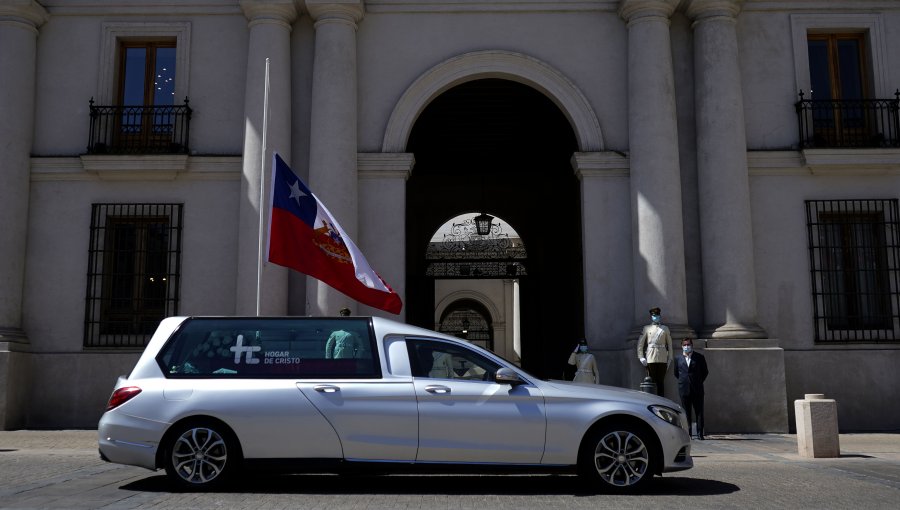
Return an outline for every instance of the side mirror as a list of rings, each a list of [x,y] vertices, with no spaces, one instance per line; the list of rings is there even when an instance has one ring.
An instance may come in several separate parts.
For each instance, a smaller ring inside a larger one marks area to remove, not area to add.
[[[524,382],[515,371],[507,367],[503,367],[498,369],[495,375],[495,382],[499,384],[507,384],[515,386],[516,385],[523,384]]]

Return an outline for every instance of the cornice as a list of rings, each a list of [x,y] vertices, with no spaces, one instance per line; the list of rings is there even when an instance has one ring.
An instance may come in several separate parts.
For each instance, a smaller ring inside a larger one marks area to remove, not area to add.
[[[801,151],[804,163],[812,173],[822,175],[847,173],[851,175],[879,175],[896,174],[900,169],[900,150],[894,149],[806,149]]]
[[[850,176],[854,177],[871,176],[885,176],[900,175],[900,149],[879,149],[807,149],[799,151],[748,151],[748,168],[750,176]]]
[[[171,0],[164,2],[157,2],[126,0],[40,0],[41,4],[45,7],[52,17],[61,16],[102,16],[106,18],[121,16],[177,16],[200,15],[204,16],[223,15],[240,15],[242,11],[238,1],[232,0]]]
[[[84,155],[80,157],[83,167],[86,172],[94,173],[104,180],[174,180],[178,174],[186,170],[189,156],[185,155],[141,156],[106,156]]]
[[[32,25],[36,28],[39,27],[48,21],[50,16],[44,7],[34,0],[0,0],[0,21],[24,21]]]
[[[883,11],[895,11],[900,10],[900,4],[895,0],[848,0],[844,1],[828,0],[747,0],[742,11],[769,12],[789,12],[793,13],[804,12],[813,12],[817,13],[826,12],[860,12]]]
[[[682,0],[622,0],[619,9],[619,15],[629,23],[637,19],[650,16],[655,17],[661,17],[670,18]]]
[[[363,0],[305,0],[306,10],[315,22],[337,21],[350,22],[355,24],[362,20],[365,13],[365,6]]]
[[[488,2],[480,0],[365,0],[365,8],[367,13],[437,13],[532,12],[616,12],[619,0],[496,0]]]
[[[143,181],[190,180],[195,181],[229,181],[240,180],[242,156],[197,156],[177,155],[118,156],[104,155],[84,155],[71,157],[44,157],[36,156],[31,158],[31,182],[58,181],[96,181],[100,180]]]

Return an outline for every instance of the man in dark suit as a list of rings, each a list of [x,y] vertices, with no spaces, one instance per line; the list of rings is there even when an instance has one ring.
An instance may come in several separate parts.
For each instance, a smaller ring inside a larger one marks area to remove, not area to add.
[[[696,432],[698,439],[704,440],[704,389],[703,384],[708,374],[708,369],[706,361],[703,355],[693,351],[693,339],[689,337],[682,340],[682,356],[675,356],[674,374],[678,381],[679,394],[689,422],[691,421],[692,408],[696,423]]]

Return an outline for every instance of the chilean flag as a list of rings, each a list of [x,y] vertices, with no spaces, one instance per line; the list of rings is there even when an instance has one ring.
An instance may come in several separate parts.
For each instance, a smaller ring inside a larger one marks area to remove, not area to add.
[[[361,303],[398,315],[402,307],[401,299],[370,266],[360,251],[327,209],[281,158],[278,154],[274,154],[272,169],[272,187],[269,229],[268,261],[299,271],[320,280]]]

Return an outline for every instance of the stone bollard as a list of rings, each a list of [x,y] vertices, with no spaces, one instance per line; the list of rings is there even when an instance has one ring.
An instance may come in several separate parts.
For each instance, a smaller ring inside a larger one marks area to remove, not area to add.
[[[795,409],[799,456],[809,458],[819,458],[840,457],[840,450],[836,399],[825,399],[824,394],[806,394],[804,400],[795,400]]]

